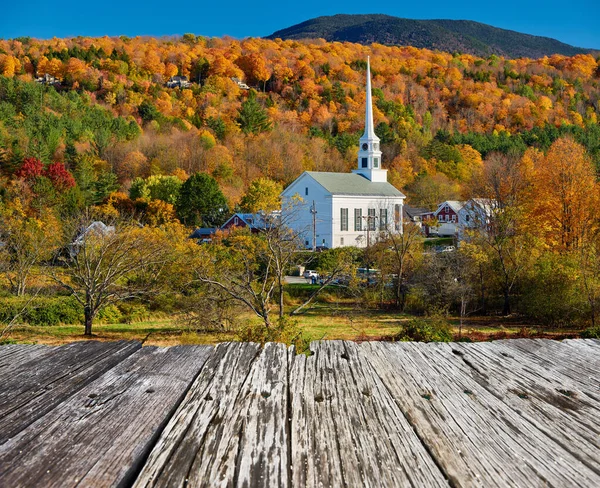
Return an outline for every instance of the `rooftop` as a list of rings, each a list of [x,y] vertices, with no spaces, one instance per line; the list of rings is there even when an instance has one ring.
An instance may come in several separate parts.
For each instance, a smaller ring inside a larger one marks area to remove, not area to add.
[[[369,196],[392,197],[403,197],[405,195],[388,182],[372,182],[363,176],[353,173],[317,172],[307,171],[306,173],[314,179],[329,192],[334,195],[352,195]]]

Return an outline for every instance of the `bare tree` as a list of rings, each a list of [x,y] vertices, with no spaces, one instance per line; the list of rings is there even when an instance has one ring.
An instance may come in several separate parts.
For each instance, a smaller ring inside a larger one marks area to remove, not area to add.
[[[162,271],[169,258],[169,239],[165,230],[154,228],[142,228],[132,223],[120,223],[113,227],[83,226],[77,239],[71,243],[69,255],[62,259],[63,269],[50,268],[50,276],[68,291],[84,307],[85,327],[85,335],[91,335],[93,322],[98,312],[105,306],[151,293],[160,281]]]
[[[396,307],[403,311],[405,306],[406,296],[408,290],[407,281],[422,255],[422,244],[423,236],[420,228],[413,224],[405,224],[403,227],[403,232],[397,232],[389,231],[382,235],[376,246],[375,253],[377,264],[382,273],[382,278],[386,274],[393,278],[394,288],[394,298]]]

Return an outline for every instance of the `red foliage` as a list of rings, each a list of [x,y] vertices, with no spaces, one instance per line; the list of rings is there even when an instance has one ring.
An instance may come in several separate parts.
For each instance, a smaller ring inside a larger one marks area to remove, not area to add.
[[[44,174],[44,165],[40,160],[36,158],[31,157],[24,159],[22,166],[16,171],[15,176],[19,178],[30,179],[35,178]]]
[[[76,184],[75,180],[71,173],[66,169],[63,163],[57,162],[49,164],[45,171],[44,175],[50,179],[54,187],[62,190],[74,187]]]
[[[16,177],[25,179],[26,180],[32,180],[41,176],[47,177],[55,188],[59,190],[64,190],[74,187],[76,184],[75,180],[71,173],[66,169],[63,163],[57,162],[51,163],[46,168],[41,161],[33,157],[31,158],[26,158],[21,166],[15,174]]]

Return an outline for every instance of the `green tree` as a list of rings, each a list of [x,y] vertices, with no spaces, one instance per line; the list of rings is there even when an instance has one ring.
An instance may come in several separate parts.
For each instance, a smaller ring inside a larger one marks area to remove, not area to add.
[[[180,220],[187,225],[196,226],[204,225],[210,227],[222,225],[229,210],[226,198],[221,191],[217,182],[214,178],[205,173],[197,173],[189,177],[182,185],[176,207],[177,214]]]
[[[236,120],[244,134],[257,134],[268,131],[272,129],[272,124],[266,112],[256,98],[256,92],[251,89],[247,100],[242,105],[238,113]]]
[[[280,209],[281,205],[280,195],[283,190],[283,186],[279,183],[268,178],[258,178],[251,183],[246,193],[242,198],[240,204],[241,209],[245,212],[252,213],[256,213],[262,211],[267,212]]]

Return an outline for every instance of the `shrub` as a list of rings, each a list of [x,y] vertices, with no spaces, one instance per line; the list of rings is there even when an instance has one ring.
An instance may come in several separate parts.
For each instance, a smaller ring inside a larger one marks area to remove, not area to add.
[[[442,316],[437,315],[425,318],[416,318],[411,320],[404,326],[396,338],[403,341],[434,342],[450,342],[452,339],[452,331],[449,322]]]
[[[129,303],[124,303],[124,302],[117,305],[118,309],[122,315],[122,319],[125,323],[130,324],[134,322],[139,322],[145,320],[148,316],[148,312],[145,306],[141,304]]]
[[[25,308],[21,321],[35,326],[52,326],[60,324],[77,324],[83,322],[83,310],[80,304],[72,297],[37,297],[32,299],[29,297],[0,298],[0,322],[8,323]]]
[[[110,324],[118,323],[123,320],[123,316],[121,312],[117,306],[113,305],[109,305],[102,308],[99,312],[97,316],[97,321],[101,323]]]
[[[597,327],[591,327],[586,329],[581,333],[581,337],[583,338],[592,339],[600,339],[600,326],[595,326]]]
[[[310,340],[305,335],[299,327],[297,321],[284,316],[275,324],[268,328],[263,323],[259,324],[247,324],[239,328],[236,333],[239,339],[244,342],[256,342],[264,345],[266,342],[279,342],[295,346],[297,353],[304,353],[309,350]]]

